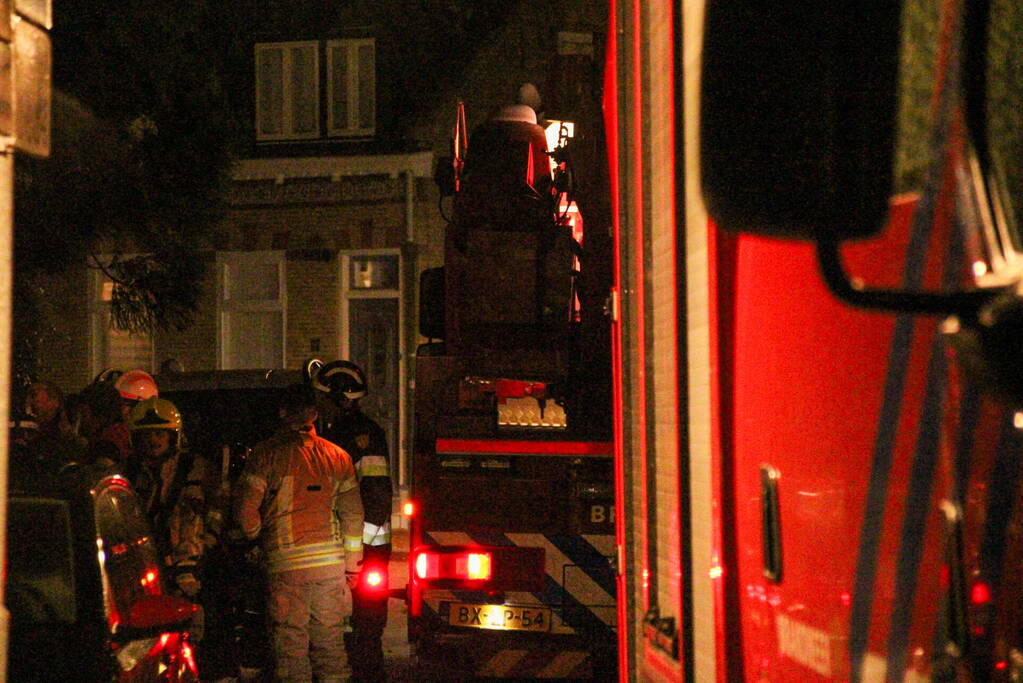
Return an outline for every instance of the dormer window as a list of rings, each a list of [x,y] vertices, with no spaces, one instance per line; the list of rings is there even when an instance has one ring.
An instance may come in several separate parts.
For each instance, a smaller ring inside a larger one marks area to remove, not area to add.
[[[257,140],[281,140],[319,137],[319,66],[317,42],[260,43],[256,47],[256,94]]]
[[[318,41],[260,43],[255,46],[256,76],[256,136],[258,141],[280,141],[338,137],[366,137],[375,134],[375,41],[371,38],[326,41],[325,45]],[[321,110],[326,110],[326,117],[321,116]],[[325,60],[325,69],[321,67],[321,60]]]
[[[328,136],[370,136],[375,132],[375,43],[373,39],[328,41],[327,46],[328,110]]]

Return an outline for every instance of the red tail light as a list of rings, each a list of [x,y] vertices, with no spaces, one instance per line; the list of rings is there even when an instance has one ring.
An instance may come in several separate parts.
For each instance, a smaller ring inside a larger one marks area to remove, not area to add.
[[[385,572],[378,569],[368,569],[363,572],[362,581],[362,587],[366,592],[373,593],[379,593],[388,590],[388,584]]]
[[[442,553],[423,551],[418,554],[415,561],[415,569],[416,577],[423,580],[485,581],[491,578],[492,570],[492,557],[490,553],[466,551],[450,553]]]
[[[970,600],[975,605],[981,605],[986,604],[991,601],[992,595],[990,587],[986,583],[978,582],[972,586]]]

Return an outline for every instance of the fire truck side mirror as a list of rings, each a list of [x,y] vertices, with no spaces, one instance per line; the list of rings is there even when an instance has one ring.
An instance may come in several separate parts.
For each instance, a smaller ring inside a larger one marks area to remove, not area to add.
[[[845,272],[840,249],[843,240],[876,236],[885,225],[892,191],[901,29],[901,3],[890,0],[873,3],[763,3],[758,0],[707,0],[701,84],[701,170],[707,207],[719,227],[729,231],[815,241],[822,276],[832,295],[853,306],[891,312],[953,316],[972,321],[997,292],[989,290],[968,290],[948,292],[878,289],[864,286]],[[975,17],[967,34],[975,48],[981,22]]]
[[[419,282],[419,330],[421,335],[432,340],[443,340],[445,336],[445,275],[444,266],[427,269],[421,272]]]
[[[763,3],[758,0],[709,0],[707,4],[703,54],[701,108],[701,170],[708,209],[719,226],[729,231],[810,240],[826,236],[840,240],[874,235],[883,227],[892,188],[892,166],[899,46],[900,2],[857,3]]]
[[[456,180],[452,156],[438,158],[434,173],[434,179],[441,197],[449,197],[456,194]]]

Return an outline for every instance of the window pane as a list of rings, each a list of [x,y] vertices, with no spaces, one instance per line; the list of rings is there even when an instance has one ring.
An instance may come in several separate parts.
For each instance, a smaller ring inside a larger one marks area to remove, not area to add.
[[[226,330],[225,341],[227,347],[225,355],[226,369],[261,368],[281,367],[283,363],[282,313],[278,311],[237,311],[225,315]]]
[[[76,619],[76,603],[72,556],[72,539],[68,506],[61,501],[37,499],[12,499],[9,506],[8,517],[7,582],[5,600],[15,624],[22,622],[38,623],[49,622],[73,623]]]
[[[292,104],[292,132],[297,134],[302,133],[315,133],[318,129],[317,113],[316,50],[313,46],[291,48],[291,77],[290,81]]]
[[[398,255],[382,255],[380,256],[353,256],[350,260],[350,275],[349,286],[353,289],[397,289],[399,285],[398,280]]]
[[[144,333],[134,334],[111,328],[109,303],[100,307],[94,314],[94,332],[95,368],[97,372],[101,369],[111,367],[149,369],[152,365],[152,342],[150,336]]]
[[[348,129],[348,69],[347,58],[348,50],[345,44],[335,45],[330,49],[331,69],[331,91],[330,95],[331,105],[331,125],[334,130]]]
[[[257,52],[257,110],[259,118],[257,122],[257,130],[259,135],[280,135],[283,131],[283,51],[278,49],[262,49]]]
[[[375,58],[374,45],[371,43],[360,45],[358,50],[359,86],[359,116],[358,127],[364,129],[373,128],[375,120]]]
[[[225,299],[233,301],[254,301],[277,300],[280,296],[278,263],[257,262],[255,263],[235,263],[228,266],[226,273]]]

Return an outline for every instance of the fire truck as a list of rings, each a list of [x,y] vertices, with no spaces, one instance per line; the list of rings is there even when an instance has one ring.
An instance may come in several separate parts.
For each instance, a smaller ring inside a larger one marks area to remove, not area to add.
[[[1020,244],[1014,204],[1020,202],[1019,8],[1004,2],[878,3],[762,3],[755,0],[610,0],[604,95],[614,226],[613,341],[619,668],[621,681],[1009,681],[1023,678],[1021,535]]]
[[[486,677],[614,680],[616,673],[616,563],[611,390],[610,338],[604,308],[611,282],[607,212],[603,214],[603,235],[591,236],[588,227],[600,225],[598,207],[607,205],[574,188],[573,157],[596,156],[568,142],[567,124],[553,123],[551,145],[530,106],[507,106],[467,135],[463,108],[459,107],[452,156],[441,168],[442,193],[453,196],[443,267],[422,273],[420,327],[432,343],[421,345],[416,357],[414,447],[410,477],[409,632],[416,680]]]
[[[614,673],[622,681],[1010,681],[1023,679],[1022,391],[1020,279],[1023,248],[1014,206],[1023,194],[1019,8],[1010,2],[764,4],[755,0],[609,0],[603,91],[610,224],[610,275],[585,296],[564,298],[588,271],[584,258],[562,288],[555,284],[556,246],[541,247],[542,223],[574,237],[565,247],[601,262],[604,252],[566,230],[557,188],[524,126],[480,138],[493,161],[482,185],[470,188],[472,143],[448,236],[445,270],[422,283],[446,305],[432,309],[439,344],[417,358],[416,438],[410,631],[419,653],[447,651],[456,670],[482,676],[553,677],[543,662],[575,662],[572,646],[555,649],[555,635],[586,642],[583,614],[617,641],[615,664],[606,650],[577,676]],[[602,330],[610,336],[611,402],[578,398],[581,387],[600,386]],[[524,186],[549,199],[534,224],[524,193],[505,197],[499,188]],[[588,229],[605,219],[579,202]],[[569,331],[545,314],[568,309]]]

